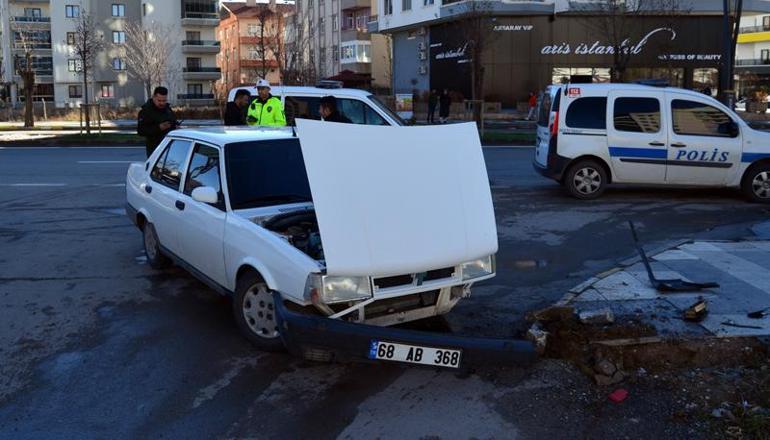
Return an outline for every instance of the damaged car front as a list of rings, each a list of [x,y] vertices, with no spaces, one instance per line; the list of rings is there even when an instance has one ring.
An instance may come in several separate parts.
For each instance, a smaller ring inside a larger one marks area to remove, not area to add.
[[[240,326],[261,348],[274,348],[279,338],[292,353],[318,360],[357,358],[382,359],[455,368],[474,359],[497,357],[515,362],[530,361],[533,355],[530,343],[468,338],[392,328],[388,326],[445,314],[470,293],[473,283],[494,277],[497,236],[489,183],[478,137],[473,123],[442,127],[412,127],[401,129],[337,124],[297,120],[298,138],[274,141],[269,148],[249,144],[229,145],[225,148],[230,202],[236,218],[226,235],[225,260],[238,280],[243,267],[254,270],[255,276],[235,288],[234,310]],[[261,238],[257,244],[252,238],[256,233]]]

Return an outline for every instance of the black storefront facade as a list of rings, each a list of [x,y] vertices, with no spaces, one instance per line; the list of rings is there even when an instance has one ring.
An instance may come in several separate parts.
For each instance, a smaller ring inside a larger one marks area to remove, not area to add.
[[[715,93],[721,59],[721,16],[638,17],[628,35],[614,40],[607,37],[606,26],[592,22],[600,18],[572,15],[532,16],[498,17],[489,21],[487,43],[483,58],[484,70],[484,97],[486,101],[500,102],[507,108],[527,99],[528,92],[542,90],[547,84],[569,82],[610,82],[614,62],[612,53],[615,45],[623,41],[622,48],[629,53],[623,78],[625,82],[640,81],[652,83],[665,83],[674,86],[700,90],[709,85]],[[431,26],[429,33],[429,84],[432,89],[448,89],[467,98],[471,98],[471,69],[468,35],[455,21]]]

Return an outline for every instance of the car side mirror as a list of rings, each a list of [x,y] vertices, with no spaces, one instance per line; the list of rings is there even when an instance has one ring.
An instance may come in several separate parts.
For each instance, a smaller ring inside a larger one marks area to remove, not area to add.
[[[210,204],[217,204],[219,200],[218,192],[214,188],[206,186],[198,187],[193,190],[191,194],[192,199],[199,202]]]

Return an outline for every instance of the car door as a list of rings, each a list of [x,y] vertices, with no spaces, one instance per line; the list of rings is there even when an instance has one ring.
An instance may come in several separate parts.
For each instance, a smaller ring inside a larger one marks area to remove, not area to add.
[[[726,183],[729,176],[733,175],[736,167],[740,166],[742,143],[742,135],[736,123],[728,113],[714,104],[713,100],[679,93],[668,93],[668,100],[671,116],[671,128],[666,179],[667,183],[695,185],[721,185]]]
[[[151,171],[150,176],[150,181],[146,183],[144,189],[148,196],[148,209],[155,227],[161,245],[167,250],[178,255],[180,249],[177,231],[178,211],[177,203],[181,182],[184,171],[184,167],[190,152],[191,142],[187,140],[174,139],[168,144]]]
[[[222,286],[226,285],[223,245],[226,212],[221,179],[221,155],[218,147],[196,142],[189,160],[182,193],[177,197],[182,206],[178,216],[177,228],[179,232],[180,257],[196,269],[212,280]],[[215,205],[192,200],[192,192],[195,188],[205,186],[214,188],[220,197]]]
[[[663,91],[649,90],[651,91],[624,91],[610,92],[608,96],[609,104],[607,109],[608,125],[607,129],[609,153],[615,180],[619,182],[642,183],[665,183],[668,134],[665,115],[665,96]]]

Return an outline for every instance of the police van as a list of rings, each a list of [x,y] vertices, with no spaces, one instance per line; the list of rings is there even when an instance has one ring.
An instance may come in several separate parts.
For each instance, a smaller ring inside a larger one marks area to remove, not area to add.
[[[554,85],[547,87],[539,101],[536,150],[533,165],[538,172],[561,183],[571,195],[582,200],[598,198],[610,183],[652,184],[727,187],[740,188],[751,201],[770,203],[770,134],[752,129],[732,111],[711,97],[684,89],[613,83],[609,84],[576,84]]]

